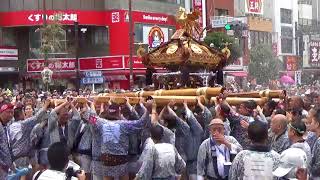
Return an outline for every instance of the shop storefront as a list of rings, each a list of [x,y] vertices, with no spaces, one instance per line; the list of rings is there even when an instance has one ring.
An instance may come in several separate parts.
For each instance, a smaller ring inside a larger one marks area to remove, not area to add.
[[[58,11],[48,10],[46,12],[49,23],[57,16],[65,31],[65,36],[61,40],[63,47],[61,51],[49,55],[49,58],[58,59],[62,58],[75,61],[75,27],[76,21],[79,25],[79,68],[80,72],[101,70],[106,77],[108,87],[113,88],[120,88],[127,89],[129,85],[129,22],[128,10],[87,11],[81,10],[66,10]],[[32,69],[36,61],[41,64],[41,60],[42,56],[39,50],[41,45],[41,35],[38,29],[43,23],[43,11],[19,11],[15,12],[4,12],[0,13],[0,25],[10,32],[20,31],[20,27],[29,28],[25,31],[29,32],[28,42],[22,45],[17,42],[17,46],[28,47],[21,56],[25,58],[18,60],[23,61],[27,64],[26,77],[27,81],[39,84],[36,78],[40,80],[40,74],[41,68]],[[135,40],[134,53],[135,55],[138,48],[138,44],[142,44],[146,51],[156,47],[170,39],[171,35],[175,32],[176,24],[174,16],[165,14],[140,12],[134,11],[133,14]],[[64,79],[63,86],[71,86],[76,76],[75,69],[71,70],[60,69],[58,64],[58,69],[54,69],[54,79]],[[140,60],[139,66],[134,64],[134,74],[136,83],[140,85],[145,74],[145,69]],[[100,69],[95,66],[98,62],[102,62]]]

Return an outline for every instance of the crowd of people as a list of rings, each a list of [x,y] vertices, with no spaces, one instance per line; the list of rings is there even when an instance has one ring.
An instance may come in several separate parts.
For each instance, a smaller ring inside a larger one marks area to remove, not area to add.
[[[0,90],[0,180],[12,179],[33,179],[37,180],[62,179],[84,179],[105,180],[114,179],[127,180],[131,179],[154,180],[205,180],[294,179],[303,180],[320,178],[320,95],[313,88],[309,92],[303,91],[303,96],[298,93],[279,102],[275,102],[271,99],[262,107],[258,106],[255,101],[246,101],[235,107],[228,104],[225,93],[218,96],[216,104],[203,104],[199,98],[196,105],[191,105],[186,102],[180,104],[173,101],[163,107],[156,104],[151,97],[145,99],[141,98],[139,103],[131,106],[127,98],[127,103],[119,105],[111,98],[109,102],[99,103],[90,98],[91,92],[84,91],[80,92],[69,90],[62,93],[55,91],[40,94],[37,90],[12,92],[7,90]],[[52,99],[68,99],[64,103],[52,105]],[[87,97],[87,103],[80,103],[76,101],[77,96]]]

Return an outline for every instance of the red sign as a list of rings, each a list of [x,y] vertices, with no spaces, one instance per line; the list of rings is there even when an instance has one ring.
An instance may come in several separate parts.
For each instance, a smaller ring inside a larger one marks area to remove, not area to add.
[[[72,10],[65,10],[61,11],[55,10],[47,10],[46,15],[48,22],[56,19],[62,24],[67,24],[71,25],[75,22],[79,22],[79,24],[88,25],[93,25],[110,26],[111,24],[122,23],[128,23],[128,15],[127,11],[123,10],[101,11],[94,11]],[[0,26],[5,26],[7,27],[12,26],[28,26],[39,25],[43,24],[43,11],[18,11],[14,12],[0,12]],[[176,25],[175,19],[173,16],[164,14],[139,12],[135,11],[133,14],[133,20],[136,22],[150,23],[155,24]]]
[[[200,16],[198,21],[200,25],[201,29],[203,25],[202,9],[202,0],[193,0],[193,6],[195,10],[199,10],[200,12]]]
[[[48,60],[48,67],[53,71],[57,71],[61,72],[66,71],[75,71],[76,69],[76,59],[72,58],[55,58],[57,59],[52,59]],[[44,59],[27,59],[27,72],[40,72],[43,70],[45,63]]]
[[[135,57],[131,58],[133,59],[133,68],[136,69],[146,69],[146,68],[142,62],[141,58]],[[128,68],[126,69],[130,68],[130,58],[127,56],[124,57],[125,61],[125,68]]]
[[[124,68],[123,61],[124,61],[123,56],[109,56],[107,57],[98,57],[80,58],[79,61],[79,65],[80,71],[99,70],[113,70],[122,69]]]
[[[48,22],[52,21],[56,18],[61,24],[74,24],[74,22],[79,22],[80,24],[95,25],[106,25],[107,21],[107,16],[106,12],[100,11],[75,11],[73,10],[61,11],[47,10],[46,15]],[[41,11],[18,11],[16,12],[4,12],[0,13],[0,26],[28,26],[39,25],[43,24],[43,12]]]
[[[255,14],[263,14],[263,0],[246,0],[246,13]]]

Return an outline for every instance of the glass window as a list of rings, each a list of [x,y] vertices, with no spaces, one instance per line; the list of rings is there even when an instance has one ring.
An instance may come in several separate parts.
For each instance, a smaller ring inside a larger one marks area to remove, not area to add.
[[[41,58],[42,56],[41,51],[40,53],[41,41],[41,36],[40,27],[31,27],[29,31],[29,38],[30,54],[30,58]],[[49,53],[49,57],[64,57],[67,52],[67,43],[66,32],[64,29],[61,39],[59,39],[60,44],[61,46],[59,50],[58,51]]]
[[[280,10],[281,22],[282,23],[288,24],[292,24],[292,10],[288,9],[281,8]]]
[[[178,4],[184,4],[184,0],[148,0],[151,1],[155,1],[167,3]]]
[[[228,16],[229,14],[228,10],[226,9],[215,9],[215,14],[213,15],[218,16]]]
[[[2,31],[2,40],[3,40],[2,44],[5,46],[16,46],[15,38],[14,33],[14,29],[12,28],[3,28]]]
[[[109,35],[108,28],[104,27],[95,27],[94,29],[94,33],[92,33],[93,37],[92,39],[93,43],[91,44],[96,45],[104,45],[109,43]]]
[[[283,37],[292,38],[293,36],[293,28],[291,27],[282,26],[281,29],[281,36]]]
[[[281,41],[281,47],[282,53],[292,53],[293,51],[293,46],[292,48],[293,44],[293,40],[291,39],[282,38]]]
[[[136,23],[134,26],[134,33],[135,33],[134,37],[134,41],[137,43],[142,42],[143,40],[143,24]]]

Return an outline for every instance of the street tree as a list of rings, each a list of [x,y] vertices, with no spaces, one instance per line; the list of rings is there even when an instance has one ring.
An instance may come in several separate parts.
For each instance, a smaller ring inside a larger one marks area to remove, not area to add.
[[[274,80],[278,78],[281,65],[281,64],[280,60],[275,57],[273,53],[272,49],[270,45],[259,44],[250,50],[249,74],[253,77],[257,79],[257,83],[268,83],[270,79],[271,80]]]
[[[43,55],[44,59],[47,60],[49,54],[55,53],[61,51],[63,48],[63,44],[61,43],[61,39],[63,39],[65,35],[65,30],[64,30],[62,25],[60,24],[58,20],[61,15],[62,14],[55,14],[54,17],[55,17],[53,21],[51,21],[47,24],[45,24],[40,28],[39,28],[41,35],[41,44],[40,51]]]
[[[238,58],[242,56],[241,50],[239,44],[237,43],[235,38],[228,35],[222,32],[209,32],[205,38],[204,41],[207,45],[212,47],[213,44],[213,47],[219,50],[221,50],[226,47],[225,46],[226,43],[231,44],[227,47],[229,47],[231,54],[230,58],[228,60],[227,64],[231,64],[235,62]]]

